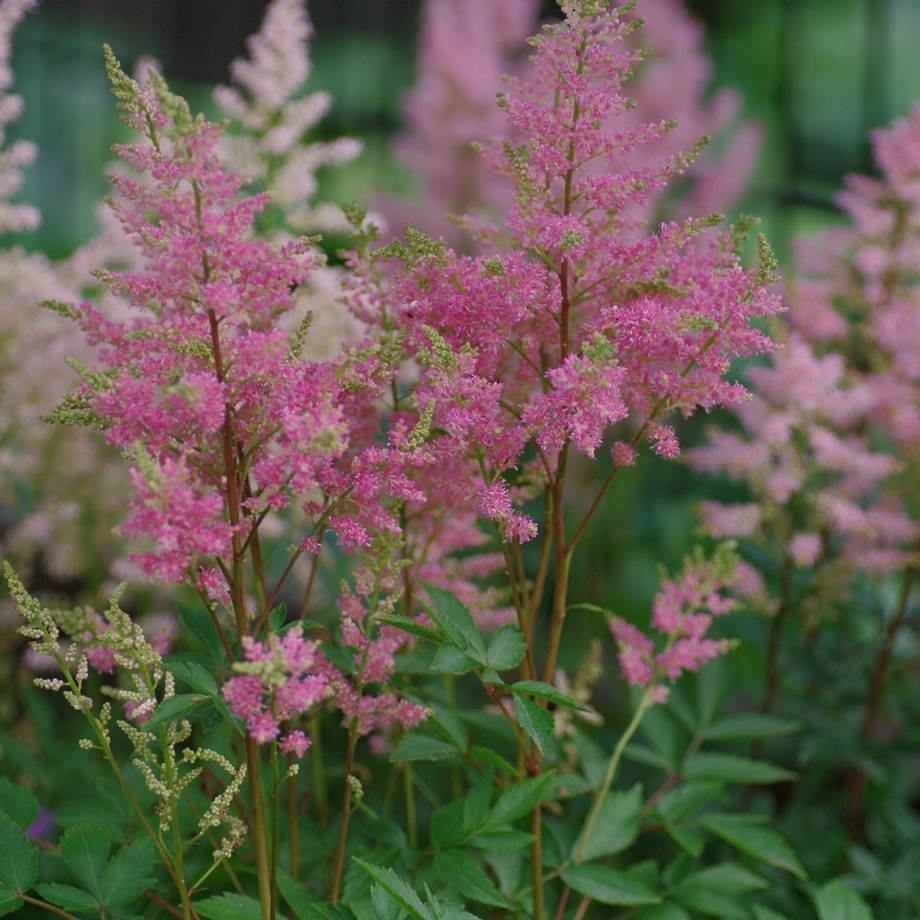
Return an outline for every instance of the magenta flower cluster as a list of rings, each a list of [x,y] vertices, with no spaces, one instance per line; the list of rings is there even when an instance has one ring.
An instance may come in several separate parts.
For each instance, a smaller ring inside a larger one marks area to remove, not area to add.
[[[296,624],[281,636],[270,634],[264,643],[247,636],[242,639],[244,661],[236,663],[235,668],[240,673],[223,684],[222,695],[233,715],[245,721],[248,730],[256,744],[264,744],[279,737],[282,723],[304,713],[327,696],[329,686],[325,677],[316,671],[317,643],[305,640],[300,627]],[[294,753],[298,758],[303,757],[310,743],[301,730],[287,731],[280,741],[280,749],[286,753]]]
[[[666,581],[654,599],[651,624],[665,640],[665,648],[655,653],[655,642],[621,617],[611,617],[610,630],[617,643],[619,664],[628,683],[642,687],[652,686],[653,701],[664,702],[669,692],[661,680],[666,679],[673,683],[684,671],[696,671],[709,661],[731,650],[735,643],[731,640],[705,638],[714,617],[723,616],[735,608],[737,602],[722,593],[725,588],[736,586],[739,578],[735,559],[728,543],[713,560],[706,560],[699,556],[688,558],[681,576]]]

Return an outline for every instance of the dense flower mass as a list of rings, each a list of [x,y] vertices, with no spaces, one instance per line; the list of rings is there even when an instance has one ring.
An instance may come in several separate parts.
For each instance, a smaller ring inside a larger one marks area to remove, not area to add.
[[[840,564],[851,572],[859,570],[883,573],[899,568],[910,558],[902,545],[916,538],[918,531],[890,495],[881,494],[880,488],[903,468],[896,458],[871,449],[866,436],[854,433],[866,424],[873,402],[870,388],[864,382],[848,383],[844,380],[844,363],[838,354],[817,358],[801,338],[793,334],[769,367],[750,368],[749,375],[757,390],[751,402],[737,410],[744,432],[712,431],[708,444],[690,450],[690,460],[698,470],[721,471],[747,483],[757,501],[730,505],[707,501],[699,507],[705,528],[713,537],[760,537],[781,548],[796,566],[809,569],[820,558],[837,556]]]
[[[113,321],[91,304],[60,309],[76,317],[98,351],[99,371],[83,369],[86,384],[55,414],[60,421],[88,422],[106,428],[108,439],[137,456],[136,495],[125,533],[153,537],[157,550],[136,557],[148,573],[164,580],[182,580],[196,570],[196,559],[229,559],[232,540],[245,541],[259,515],[324,486],[345,491],[350,483],[330,466],[346,449],[348,424],[336,397],[335,368],[302,360],[277,322],[293,305],[291,290],[307,278],[317,259],[304,239],[276,246],[250,237],[254,215],[265,203],[260,196],[235,200],[243,179],[223,170],[212,152],[219,133],[212,125],[191,119],[182,101],[171,95],[155,72],[143,88],[124,75],[110,56],[109,67],[128,120],[148,140],[118,148],[123,158],[151,181],[119,176],[115,179],[120,195],[112,205],[124,228],[145,254],[145,266],[135,271],[103,271],[98,276],[137,309],[131,320]],[[227,450],[243,450],[233,482],[226,481]],[[222,510],[231,505],[229,522]]]
[[[843,357],[851,374],[867,389],[874,419],[890,434],[904,458],[917,458],[920,442],[920,304],[916,276],[920,222],[917,215],[917,177],[913,154],[920,143],[920,104],[915,104],[908,117],[874,133],[872,141],[881,177],[852,176],[837,200],[852,224],[822,233],[816,240],[800,241],[797,248],[797,277],[789,295],[791,325],[819,352],[834,349]]]
[[[512,202],[512,191],[475,152],[474,145],[509,131],[494,101],[503,74],[526,78],[527,37],[539,29],[538,13],[547,13],[533,0],[428,0],[423,7],[417,83],[405,98],[406,128],[394,145],[424,187],[416,202],[386,201],[385,212],[398,230],[407,218],[414,226],[466,252],[471,242],[448,214],[500,220]],[[630,204],[635,215],[681,217],[724,210],[740,196],[755,161],[762,131],[754,122],[739,122],[740,97],[727,87],[706,96],[712,66],[702,52],[703,32],[678,0],[643,0],[638,8],[622,7],[619,14],[627,21],[642,17],[643,28],[623,38],[628,49],[651,48],[652,54],[637,61],[628,92],[637,104],[632,110],[618,110],[607,127],[614,130],[680,115],[677,124],[651,148],[633,150],[634,159],[652,165],[661,157],[692,149],[704,136],[718,140],[722,150],[706,149],[692,171],[680,177],[678,196],[658,188],[645,205]],[[524,134],[511,137],[515,145],[528,139]]]
[[[751,318],[777,311],[779,301],[762,286],[772,263],[767,249],[760,270],[745,272],[736,257],[737,233],[708,233],[709,222],[696,220],[646,227],[640,216],[652,193],[684,171],[692,157],[650,155],[673,125],[665,121],[637,124],[625,118],[632,106],[622,90],[627,73],[642,57],[624,44],[637,25],[611,10],[589,9],[564,3],[565,22],[549,25],[536,40],[531,73],[510,79],[499,100],[511,134],[483,147],[484,160],[513,187],[513,200],[505,228],[470,221],[488,252],[477,257],[461,255],[409,228],[405,246],[395,243],[374,254],[379,264],[396,255],[401,264],[386,287],[379,285],[380,272],[352,263],[367,283],[355,285],[355,307],[361,317],[388,330],[398,329],[407,355],[419,359],[418,375],[396,408],[396,418],[417,419],[427,411],[434,436],[427,447],[439,461],[428,475],[448,474],[433,490],[495,522],[506,541],[530,539],[537,533],[532,518],[518,507],[532,490],[511,490],[505,474],[519,465],[528,444],[537,447],[536,477],[550,491],[563,479],[567,446],[593,457],[610,428],[628,417],[661,456],[674,457],[680,450],[674,429],[662,419],[668,414],[737,403],[745,397],[743,386],[724,380],[732,355],[770,351],[770,339],[750,326]],[[458,479],[457,457],[467,457],[468,471]]]
[[[328,695],[328,680],[317,670],[316,651],[318,643],[304,640],[300,627],[295,625],[280,636],[270,635],[265,643],[243,637],[243,661],[234,665],[237,675],[223,685],[222,694],[231,712],[246,723],[249,732],[257,744],[264,744],[279,737],[282,722],[306,712]],[[287,732],[280,742],[282,750],[303,758],[309,743],[301,730]]]

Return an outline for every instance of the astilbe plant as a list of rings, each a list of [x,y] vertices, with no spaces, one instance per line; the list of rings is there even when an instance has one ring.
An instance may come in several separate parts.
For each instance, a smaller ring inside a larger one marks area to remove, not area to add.
[[[626,73],[640,56],[622,44],[637,25],[594,3],[564,3],[565,23],[550,25],[537,40],[530,80],[512,79],[500,102],[517,142],[506,138],[483,149],[487,162],[512,184],[514,201],[505,229],[470,221],[489,253],[476,257],[462,256],[408,227],[405,241],[353,258],[352,296],[359,316],[401,342],[413,370],[393,393],[391,428],[430,431],[424,447],[433,459],[419,472],[427,502],[406,513],[407,540],[428,545],[451,507],[493,523],[500,541],[522,644],[522,677],[550,686],[556,678],[558,652],[569,605],[569,573],[572,556],[594,511],[621,467],[632,465],[645,442],[662,457],[675,457],[680,447],[667,416],[741,401],[746,391],[724,379],[732,355],[770,351],[770,340],[749,325],[753,317],[774,312],[779,304],[763,285],[771,278],[772,258],[761,240],[762,266],[745,272],[735,254],[741,233],[708,233],[712,220],[665,223],[651,233],[635,214],[690,161],[680,156],[632,165],[631,155],[669,131],[670,123],[617,126],[617,115],[631,107],[621,90]],[[573,523],[566,520],[566,469],[573,450],[592,458],[616,424],[623,436],[612,445],[612,467],[589,508]],[[694,626],[664,628],[673,640],[686,634],[682,666],[695,668],[727,647],[701,642],[708,616],[693,614]],[[540,807],[532,812],[533,913],[543,915]],[[544,741],[538,735],[521,755],[529,773],[541,776]],[[435,663],[455,673],[478,669],[473,648],[459,661],[446,654]],[[661,685],[630,671],[631,680],[648,685],[638,712],[663,695]],[[527,571],[520,546],[536,536],[540,542],[536,571]],[[674,647],[659,658],[662,672],[674,677],[681,670]],[[615,626],[621,642],[651,655],[648,643]],[[525,505],[534,498],[544,511],[542,530]],[[731,579],[723,566],[709,594]],[[526,705],[514,699],[518,719],[527,724]],[[489,694],[505,692],[484,676]]]
[[[850,766],[846,811],[848,838],[864,844],[870,832],[879,854],[867,855],[869,864],[882,858],[882,836],[892,824],[892,810],[886,803],[883,818],[867,806],[875,752],[887,718],[899,724],[889,687],[896,673],[897,645],[909,631],[910,615],[916,604],[916,580],[920,550],[920,364],[917,359],[917,332],[920,316],[917,282],[918,241],[916,152],[920,143],[920,109],[915,103],[907,117],[871,135],[879,177],[851,176],[837,200],[849,223],[807,241],[797,241],[795,281],[788,294],[790,323],[820,355],[832,351],[842,356],[848,377],[866,392],[867,416],[864,432],[885,448],[901,469],[880,501],[896,508],[900,515],[884,528],[899,552],[888,552],[877,575],[887,574],[891,596],[884,605],[858,723],[859,740]]]
[[[762,710],[806,715],[817,737],[824,731],[833,683],[812,690],[822,702],[817,711],[802,704],[800,678],[793,677],[805,656],[819,662],[823,636],[839,634],[843,617],[856,637],[847,651],[847,682],[855,679],[855,687],[839,687],[835,707],[846,707],[846,736],[832,751],[799,753],[812,761],[814,775],[824,768],[838,792],[834,843],[819,857],[825,864],[847,858],[868,890],[875,890],[898,916],[916,899],[893,882],[885,889],[883,863],[911,858],[891,842],[903,838],[898,817],[907,807],[893,791],[895,773],[904,770],[897,723],[909,717],[897,701],[896,648],[910,621],[920,544],[917,479],[919,365],[916,360],[917,288],[916,150],[920,139],[920,111],[915,107],[908,118],[872,136],[880,177],[853,176],[837,200],[850,223],[795,243],[796,263],[786,291],[790,332],[769,365],[749,368],[755,399],[737,410],[741,431],[713,430],[707,443],[689,452],[696,468],[725,473],[748,486],[745,503],[702,503],[703,524],[712,536],[741,539],[768,578],[744,563],[746,590],[770,621]],[[841,654],[841,639],[826,639],[832,654]],[[870,810],[865,799],[873,784],[876,797]],[[828,679],[840,661],[823,670]],[[807,639],[796,648],[793,636]]]
[[[124,562],[124,542],[111,534],[121,519],[130,484],[118,452],[84,429],[42,425],[36,420],[54,408],[62,391],[72,387],[76,375],[64,358],[89,366],[97,353],[78,327],[51,311],[34,311],[36,302],[90,300],[110,317],[124,319],[129,308],[90,273],[103,268],[139,268],[143,258],[109,207],[97,210],[98,233],[67,258],[54,262],[16,247],[0,256],[0,279],[4,292],[0,329],[4,352],[0,405],[4,436],[2,497],[14,520],[3,535],[4,556],[14,561],[19,572],[52,584],[60,594],[93,601],[120,579],[128,579],[139,591],[138,569]],[[217,95],[229,125],[217,144],[217,156],[227,169],[244,171],[255,188],[273,187],[271,207],[257,215],[257,234],[265,238],[347,226],[339,207],[315,200],[315,169],[338,164],[357,154],[361,145],[347,137],[327,144],[301,142],[329,106],[324,94],[300,95],[310,70],[307,50],[310,28],[302,2],[272,3],[261,32],[250,40],[251,55],[233,64],[234,85],[218,88]],[[311,309],[317,321],[305,346],[310,356],[331,358],[355,325],[345,309],[335,303],[341,271],[317,264],[306,283],[297,289],[297,306],[286,315],[283,326],[292,333]],[[8,201],[18,187],[20,170],[34,154],[33,145],[17,140],[4,152],[2,193],[9,232],[37,225],[40,216],[33,207]],[[2,60],[6,63],[13,27],[34,4],[7,0],[0,6],[3,25]],[[7,93],[12,77],[5,63],[3,124],[14,121],[21,107],[20,97]],[[137,78],[142,84],[154,63],[140,63]],[[111,488],[94,494],[92,484],[103,476]],[[43,363],[28,358],[41,352]]]
[[[511,203],[511,190],[475,151],[474,144],[508,132],[494,99],[502,74],[520,76],[526,68],[527,37],[538,28],[539,5],[531,0],[497,3],[492,0],[429,0],[423,5],[417,80],[405,99],[406,130],[396,137],[395,149],[422,187],[418,200],[407,203],[390,199],[383,204],[384,214],[399,228],[405,220],[434,237],[442,236],[455,249],[468,252],[472,243],[457,225],[457,215],[501,220]],[[642,19],[643,28],[623,38],[630,50],[652,49],[633,62],[630,96],[637,104],[631,112],[620,109],[608,127],[615,131],[647,121],[676,118],[677,124],[654,144],[634,150],[634,163],[653,165],[659,157],[672,156],[711,137],[713,143],[677,183],[650,196],[641,206],[643,215],[672,218],[721,211],[733,205],[742,196],[759,148],[762,130],[754,121],[739,121],[740,99],[735,91],[725,87],[706,97],[712,68],[703,51],[702,30],[677,0],[645,0],[639,9],[623,9],[624,20]],[[527,138],[524,134],[512,138],[515,144]]]
[[[717,217],[647,225],[650,201],[691,164],[693,152],[655,158],[646,153],[674,124],[627,119],[626,76],[643,56],[626,44],[639,22],[597,0],[566,0],[564,18],[533,40],[532,67],[498,98],[510,136],[483,146],[485,162],[510,184],[512,204],[503,227],[469,219],[483,253],[463,256],[409,227],[403,242],[373,249],[376,228],[357,207],[346,209],[356,233],[343,295],[364,332],[329,362],[309,359],[310,318],[290,329],[298,289],[322,269],[315,242],[258,220],[270,197],[244,194],[244,176],[224,170],[217,156],[221,128],[194,117],[154,70],[143,84],[126,76],[109,49],[105,61],[120,108],[139,139],[117,149],[134,173],[115,175],[114,214],[142,257],[136,267],[100,270],[96,277],[130,309],[113,317],[92,302],[52,304],[81,327],[96,354],[51,420],[97,429],[130,460],[132,491],[122,532],[137,544],[132,558],[149,577],[182,590],[179,613],[200,650],[165,656],[113,599],[106,612],[50,610],[34,600],[7,566],[7,581],[33,649],[56,660],[62,675],[38,680],[86,718],[91,734],[81,745],[105,758],[131,810],[126,847],[111,856],[107,829],[76,823],[61,837],[58,853],[83,886],[39,882],[37,847],[25,836],[34,801],[25,794],[14,810],[0,784],[0,911],[34,905],[66,915],[117,913],[142,897],[184,920],[271,920],[288,908],[298,919],[463,920],[474,903],[499,916],[580,918],[616,906],[645,919],[697,911],[740,916],[741,898],[769,885],[760,875],[703,847],[721,841],[776,873],[805,874],[782,837],[724,811],[729,783],[788,780],[789,772],[729,754],[697,754],[716,722],[712,692],[692,706],[676,680],[730,651],[733,641],[708,635],[714,619],[732,611],[740,578],[733,544],[693,554],[651,602],[657,644],[631,623],[589,603],[573,604],[572,559],[612,482],[650,450],[669,460],[680,452],[672,417],[744,402],[749,394],[727,377],[732,357],[770,353],[773,342],[751,323],[778,310],[770,248],[761,237],[759,266],[745,270],[738,255],[750,225],[719,231]],[[636,707],[609,754],[573,724],[579,712],[595,725],[599,714],[586,704],[599,678],[596,650],[573,678],[563,672],[560,651],[572,607],[604,614]],[[253,98],[233,100],[264,142],[278,124],[298,133],[309,121],[299,106],[286,123],[287,72],[273,67],[287,40],[306,37],[302,6],[276,0],[239,78]],[[337,598],[337,614],[312,622],[319,560],[345,551],[358,557]],[[646,721],[654,745],[669,695],[690,734],[683,754],[629,744]],[[597,493],[586,504],[571,501],[574,454],[603,465]],[[266,522],[296,507],[303,523],[280,565]],[[625,757],[666,771],[611,791]],[[306,573],[294,616],[280,601],[299,567]],[[386,795],[370,797],[379,754],[390,754]],[[330,815],[326,779],[341,784],[341,812]],[[859,906],[838,882],[816,896]],[[397,778],[402,780],[404,823],[393,818]],[[335,742],[320,716],[335,711]],[[305,784],[299,767],[309,750],[311,771]],[[289,153],[284,129],[273,153]],[[721,737],[739,737],[730,719]]]
[[[892,478],[904,468],[896,458],[871,448],[865,433],[874,401],[866,384],[845,379],[845,362],[837,352],[817,358],[800,336],[792,333],[768,366],[754,366],[747,371],[756,392],[752,401],[736,410],[743,427],[741,432],[713,429],[706,444],[691,449],[688,460],[699,470],[724,473],[747,484],[747,501],[735,503],[701,502],[700,515],[706,532],[716,538],[735,538],[751,546],[751,556],[769,575],[769,586],[751,562],[742,563],[742,585],[751,606],[769,618],[765,683],[759,710],[767,714],[775,708],[786,663],[780,657],[789,618],[799,618],[807,631],[814,632],[850,598],[855,581],[866,576],[878,578],[900,569],[911,560],[910,546],[919,532],[891,490]],[[759,741],[753,750],[759,755],[763,748]]]
[[[134,493],[123,529],[128,537],[149,539],[150,547],[132,557],[148,575],[164,582],[188,582],[199,592],[231,661],[234,641],[243,641],[247,674],[262,657],[249,636],[263,627],[282,584],[268,585],[261,560],[258,525],[268,512],[305,497],[314,528],[292,550],[291,565],[303,551],[318,552],[320,535],[329,527],[343,543],[363,542],[392,523],[380,498],[416,496],[399,473],[399,463],[379,447],[351,455],[347,409],[358,403],[342,391],[335,366],[306,361],[302,355],[307,322],[292,337],[277,328],[276,319],[293,306],[292,289],[308,275],[315,259],[305,238],[278,246],[246,238],[261,196],[233,201],[243,179],[223,171],[213,153],[216,128],[190,115],[184,101],[170,94],[155,71],[144,87],[127,77],[109,52],[106,65],[127,120],[148,142],[121,146],[120,155],[152,182],[116,176],[120,197],[111,203],[128,234],[135,238],[146,259],[142,271],[100,273],[100,279],[129,300],[139,313],[128,322],[113,322],[91,305],[56,305],[59,311],[77,320],[99,352],[98,370],[82,369],[86,382],[51,415],[55,421],[106,429],[108,439],[130,453],[136,464],[132,472]],[[325,695],[327,680],[316,678],[308,689],[300,676],[313,660],[298,633],[291,631],[284,641],[292,676],[278,685],[272,698],[276,719],[303,712]],[[275,737],[250,721],[246,754],[260,895],[268,910],[272,902],[256,744]],[[411,725],[424,713],[420,707],[401,706],[391,692],[382,706],[364,705],[368,719],[387,706]],[[344,705],[358,706],[364,699],[334,668],[326,667]],[[181,873],[183,842],[177,837],[173,857],[185,914],[191,910]],[[233,712],[249,719],[251,707],[229,683],[224,694]],[[168,776],[147,784],[174,799],[180,790]],[[306,746],[302,734],[293,732],[281,748],[302,754]],[[247,598],[243,566],[252,559],[254,597]],[[373,377],[362,376],[362,394],[376,395]],[[130,715],[150,716],[152,696]]]

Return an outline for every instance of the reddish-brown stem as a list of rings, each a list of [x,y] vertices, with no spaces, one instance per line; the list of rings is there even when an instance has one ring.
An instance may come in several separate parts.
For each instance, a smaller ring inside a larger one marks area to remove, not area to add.
[[[230,662],[234,662],[234,656],[232,646],[218,618],[211,602],[207,596],[203,591],[199,590],[197,592],[205,607],[215,628]]]
[[[916,566],[911,566],[905,571],[897,610],[887,628],[873,667],[866,704],[866,709],[860,732],[862,739],[868,740],[872,738],[881,709],[883,693],[890,665],[894,644],[907,612],[910,594],[917,571]],[[862,834],[865,791],[867,783],[866,775],[855,763],[849,766],[848,798],[846,813],[847,836],[852,840],[858,840]]]
[[[349,738],[345,768],[345,778],[342,811],[342,821],[339,835],[330,900],[334,906],[337,902],[344,869],[346,842],[350,816],[351,798],[351,786],[350,781],[354,764],[354,757],[358,734],[357,730],[358,726],[357,720],[353,719],[349,727]]]
[[[228,582],[238,635],[242,639],[248,632],[244,596],[243,573],[243,555],[239,530],[241,511],[237,461],[231,427],[231,408],[227,405],[224,421],[221,427],[221,440],[224,460],[225,498],[229,523],[233,529],[232,542],[233,557]],[[270,867],[266,841],[263,795],[261,786],[258,748],[248,732],[245,739],[248,784],[250,788],[252,807],[252,843],[255,853],[262,920],[272,920],[272,889]],[[216,374],[219,382],[224,383],[225,374],[221,349],[218,318],[212,309],[208,312]]]
[[[310,572],[301,605],[298,615],[298,619],[304,619],[307,612],[318,567],[319,553],[313,556]],[[321,526],[318,536],[319,541],[321,544],[324,537],[325,528]]]
[[[554,916],[554,920],[562,920],[571,890],[568,886],[566,886],[558,903],[556,912]]]
[[[255,636],[264,626],[281,590],[282,587],[294,565],[301,555],[301,551],[298,550],[291,554],[291,558],[274,589],[271,596],[265,602],[262,611],[255,623],[252,631]]]
[[[585,895],[582,899],[573,917],[573,920],[582,920],[585,913],[592,900],[589,896]]]
[[[515,561],[505,541],[501,539],[500,544],[505,562],[506,570],[510,585],[518,623],[525,641],[526,654],[521,666],[523,679],[534,678],[537,674],[534,660],[531,640],[532,634],[532,625],[527,616],[527,610],[523,594],[523,583],[526,577],[522,566],[516,570]]]
[[[147,898],[157,905],[173,915],[179,917],[183,917],[183,912],[151,891],[146,891],[145,895]]]

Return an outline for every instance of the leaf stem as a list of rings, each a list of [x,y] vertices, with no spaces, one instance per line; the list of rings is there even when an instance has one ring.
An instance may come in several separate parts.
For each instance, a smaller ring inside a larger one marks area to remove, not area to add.
[[[612,754],[605,777],[584,826],[578,846],[572,861],[574,865],[579,865],[583,858],[589,840],[613,781],[618,766],[626,746],[638,728],[646,711],[652,703],[652,691],[656,684],[648,684],[644,691],[632,719],[621,736]]]

